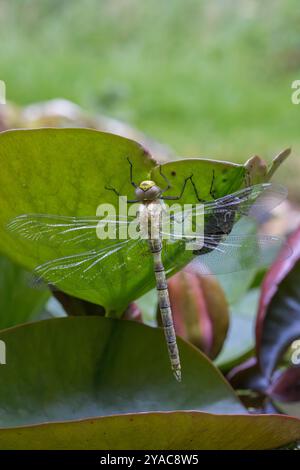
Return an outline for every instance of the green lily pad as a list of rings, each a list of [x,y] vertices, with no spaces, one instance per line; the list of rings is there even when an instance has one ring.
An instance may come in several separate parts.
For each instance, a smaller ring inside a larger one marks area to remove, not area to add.
[[[6,344],[7,358],[7,365],[0,369],[1,379],[7,385],[0,390],[0,402],[2,410],[0,417],[0,426],[32,424],[48,421],[79,419],[95,415],[100,416],[121,413],[153,411],[167,411],[182,409],[235,413],[246,412],[219,372],[204,355],[181,340],[180,345],[183,373],[183,380],[181,384],[176,383],[170,368],[163,331],[133,322],[103,318],[70,317],[68,318],[47,320],[2,331],[0,337]]]
[[[0,162],[1,166],[0,181],[0,250],[23,266],[31,270],[46,261],[103,247],[114,246],[115,240],[100,241],[96,237],[91,243],[82,241],[74,247],[60,241],[55,244],[52,239],[27,240],[19,238],[7,231],[6,226],[11,219],[22,214],[48,214],[91,217],[95,216],[98,205],[105,202],[116,205],[118,201],[114,193],[105,189],[106,184],[112,186],[129,198],[134,197],[134,189],[130,183],[128,157],[133,163],[133,178],[138,182],[152,177],[162,186],[166,184],[160,174],[156,163],[140,145],[130,140],[114,135],[86,129],[39,129],[29,130],[8,131],[0,134]],[[142,250],[131,245],[128,250],[116,252],[95,266],[94,277],[85,281],[79,274],[63,280],[59,285],[61,289],[70,294],[103,306],[113,315],[120,315],[129,302],[139,297],[154,286],[152,262],[147,246]],[[245,166],[210,160],[196,159],[186,159],[167,163],[162,166],[163,171],[170,180],[172,185],[168,195],[179,195],[185,178],[193,174],[198,187],[199,194],[205,199],[211,199],[210,189],[213,172],[215,176],[215,197],[220,197],[244,186],[247,171]],[[182,254],[182,261],[173,270],[173,259],[179,252],[178,244],[174,244],[166,251],[165,262],[167,271],[172,274],[188,261],[186,253]],[[188,184],[181,203],[196,202],[192,185]]]
[[[246,184],[247,169],[244,166],[227,162],[197,158],[185,158],[185,159],[169,162],[162,165],[162,172],[169,180],[171,184],[171,188],[167,194],[171,196],[177,196],[181,191],[185,179],[192,175],[196,185],[198,193],[201,199],[207,200],[215,199],[238,190]],[[197,202],[192,185],[188,184],[186,189],[182,197],[179,202],[182,204],[193,203]],[[165,187],[166,183],[160,174],[159,166],[152,170],[151,177],[161,187]],[[213,198],[211,192],[211,188],[213,193]],[[213,181],[213,187],[211,187]]]
[[[0,340],[5,341],[7,353],[7,365],[0,365],[0,449],[177,449],[273,448],[295,440],[300,437],[300,420],[281,416],[248,416],[230,386],[207,358],[192,346],[179,339],[179,346],[183,368],[183,380],[181,384],[175,381],[169,367],[163,332],[134,322],[92,317],[60,319],[46,320],[9,329],[0,333]]]
[[[29,273],[19,266],[14,263],[6,257],[0,255],[0,329],[7,328],[34,319],[41,311],[50,295],[50,292],[46,290],[41,290],[31,289],[28,284],[29,277]]]

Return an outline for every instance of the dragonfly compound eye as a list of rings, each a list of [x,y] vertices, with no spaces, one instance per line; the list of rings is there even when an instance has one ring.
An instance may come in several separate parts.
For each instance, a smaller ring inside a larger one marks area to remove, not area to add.
[[[135,192],[138,199],[141,200],[154,200],[160,197],[161,193],[161,189],[152,181],[144,181],[140,183],[139,187],[137,187]]]

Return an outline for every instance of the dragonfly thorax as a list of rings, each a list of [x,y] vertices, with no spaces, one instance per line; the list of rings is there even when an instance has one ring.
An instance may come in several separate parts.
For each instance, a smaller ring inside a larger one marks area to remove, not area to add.
[[[161,196],[161,189],[156,185],[154,181],[146,180],[147,181],[142,181],[138,187],[136,187],[135,192],[136,196],[139,201],[153,201],[157,199]]]

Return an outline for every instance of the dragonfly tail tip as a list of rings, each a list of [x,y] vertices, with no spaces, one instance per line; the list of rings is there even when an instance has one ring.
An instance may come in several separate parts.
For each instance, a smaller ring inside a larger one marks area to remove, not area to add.
[[[173,372],[175,377],[178,382],[181,382],[181,369],[174,369]]]

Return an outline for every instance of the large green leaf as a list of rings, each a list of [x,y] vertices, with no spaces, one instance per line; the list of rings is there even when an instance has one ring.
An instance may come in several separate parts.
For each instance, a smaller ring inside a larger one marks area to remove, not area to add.
[[[0,449],[77,449],[142,449],[157,448],[161,449],[262,448],[277,447],[300,437],[300,421],[292,418],[277,416],[248,416],[230,387],[212,363],[196,349],[179,339],[179,345],[183,368],[183,381],[180,385],[175,381],[170,370],[162,331],[133,322],[92,317],[47,320],[17,327],[1,332],[0,339],[6,343],[7,364],[0,366]]]
[[[148,153],[136,142],[114,135],[86,129],[41,129],[12,131],[0,133],[0,250],[27,268],[32,269],[37,265],[51,259],[74,254],[74,247],[60,243],[53,246],[47,241],[21,240],[6,231],[6,225],[11,219],[21,214],[42,213],[72,216],[95,216],[99,203],[108,203],[117,204],[117,199],[114,193],[105,189],[105,185],[114,186],[122,194],[132,198],[135,190],[130,183],[127,156],[132,160],[134,179],[138,182],[144,179],[153,178],[161,185],[166,184]],[[97,277],[85,282],[77,275],[63,281],[60,286],[65,292],[104,306],[112,314],[119,314],[130,301],[137,298],[154,286],[151,259],[146,251],[133,248],[125,255],[120,252],[115,253],[98,266]],[[211,199],[210,188],[213,172],[215,176],[215,196],[219,197],[238,189],[246,183],[247,170],[244,166],[210,160],[188,159],[163,164],[163,172],[171,179],[172,187],[168,194],[173,195],[179,194],[185,178],[193,174],[202,198]],[[174,256],[179,252],[176,244],[168,252],[165,260],[166,268],[171,270]],[[191,184],[187,186],[182,202],[195,202],[195,195]],[[76,247],[76,252],[84,252],[92,248],[88,243],[83,242]],[[185,252],[176,269],[186,262]],[[100,241],[99,246],[106,246],[108,242]]]
[[[0,176],[0,190],[1,210],[0,214],[1,234],[0,249],[15,260],[30,269],[43,262],[73,253],[74,248],[60,244],[52,246],[51,243],[36,243],[12,237],[7,231],[5,226],[9,220],[18,215],[26,213],[37,213],[82,216],[95,216],[98,205],[102,202],[116,204],[116,196],[110,191],[105,190],[105,185],[113,185],[123,194],[133,195],[133,188],[130,184],[127,157],[133,162],[136,176],[140,179],[146,179],[150,169],[154,164],[145,150],[135,142],[113,135],[90,130],[76,129],[40,129],[42,130],[12,131],[0,134],[0,160],[2,166]],[[120,296],[120,303],[126,303],[130,290],[132,295],[132,284],[126,288],[127,274],[122,270],[116,270],[113,275],[111,267],[120,262],[119,256],[112,256],[109,264],[105,266],[107,274],[88,286],[82,286],[78,279],[73,277],[71,282],[66,282],[63,286],[68,293],[99,303],[105,306],[117,308],[118,293],[123,292]],[[85,252],[90,248],[87,244],[77,245],[77,251]]]
[[[82,421],[51,423],[43,425],[13,428],[0,432],[0,445],[2,449],[67,450],[71,449],[76,450],[146,450],[150,449],[167,450],[185,449],[190,450],[248,450],[273,449],[295,441],[300,438],[300,419],[277,415],[246,416],[218,415],[195,411],[185,412],[171,412],[130,414],[99,418],[90,418]]]
[[[46,290],[31,289],[28,284],[29,278],[28,273],[22,268],[14,263],[4,256],[0,256],[0,329],[6,328],[25,322],[34,318],[38,315],[49,297],[50,292]]]
[[[192,174],[197,187],[197,190],[201,199],[208,200],[212,199],[211,186],[213,179],[213,197],[218,198],[235,191],[245,185],[246,181],[246,169],[243,165],[239,165],[227,162],[197,158],[190,159],[186,158],[185,159],[168,162],[162,165],[162,172],[169,180],[172,186],[167,195],[174,196],[180,194],[184,180]],[[189,185],[183,195],[180,201],[182,203],[187,203],[196,202],[194,191],[192,185]],[[161,187],[165,187],[166,183],[160,174],[159,166],[152,170],[151,176]]]
[[[1,381],[6,386],[0,388],[0,401],[2,409],[0,424],[4,426],[30,424],[47,421],[81,418],[94,415],[107,415],[119,413],[150,411],[165,411],[181,409],[189,409],[220,412],[237,413],[245,411],[217,369],[202,355],[194,348],[180,340],[180,346],[183,371],[183,382],[178,386],[170,368],[163,331],[128,321],[92,317],[90,318],[74,317],[70,318],[47,320],[2,331],[0,335],[0,339],[5,341],[7,353],[7,365],[0,369]]]

